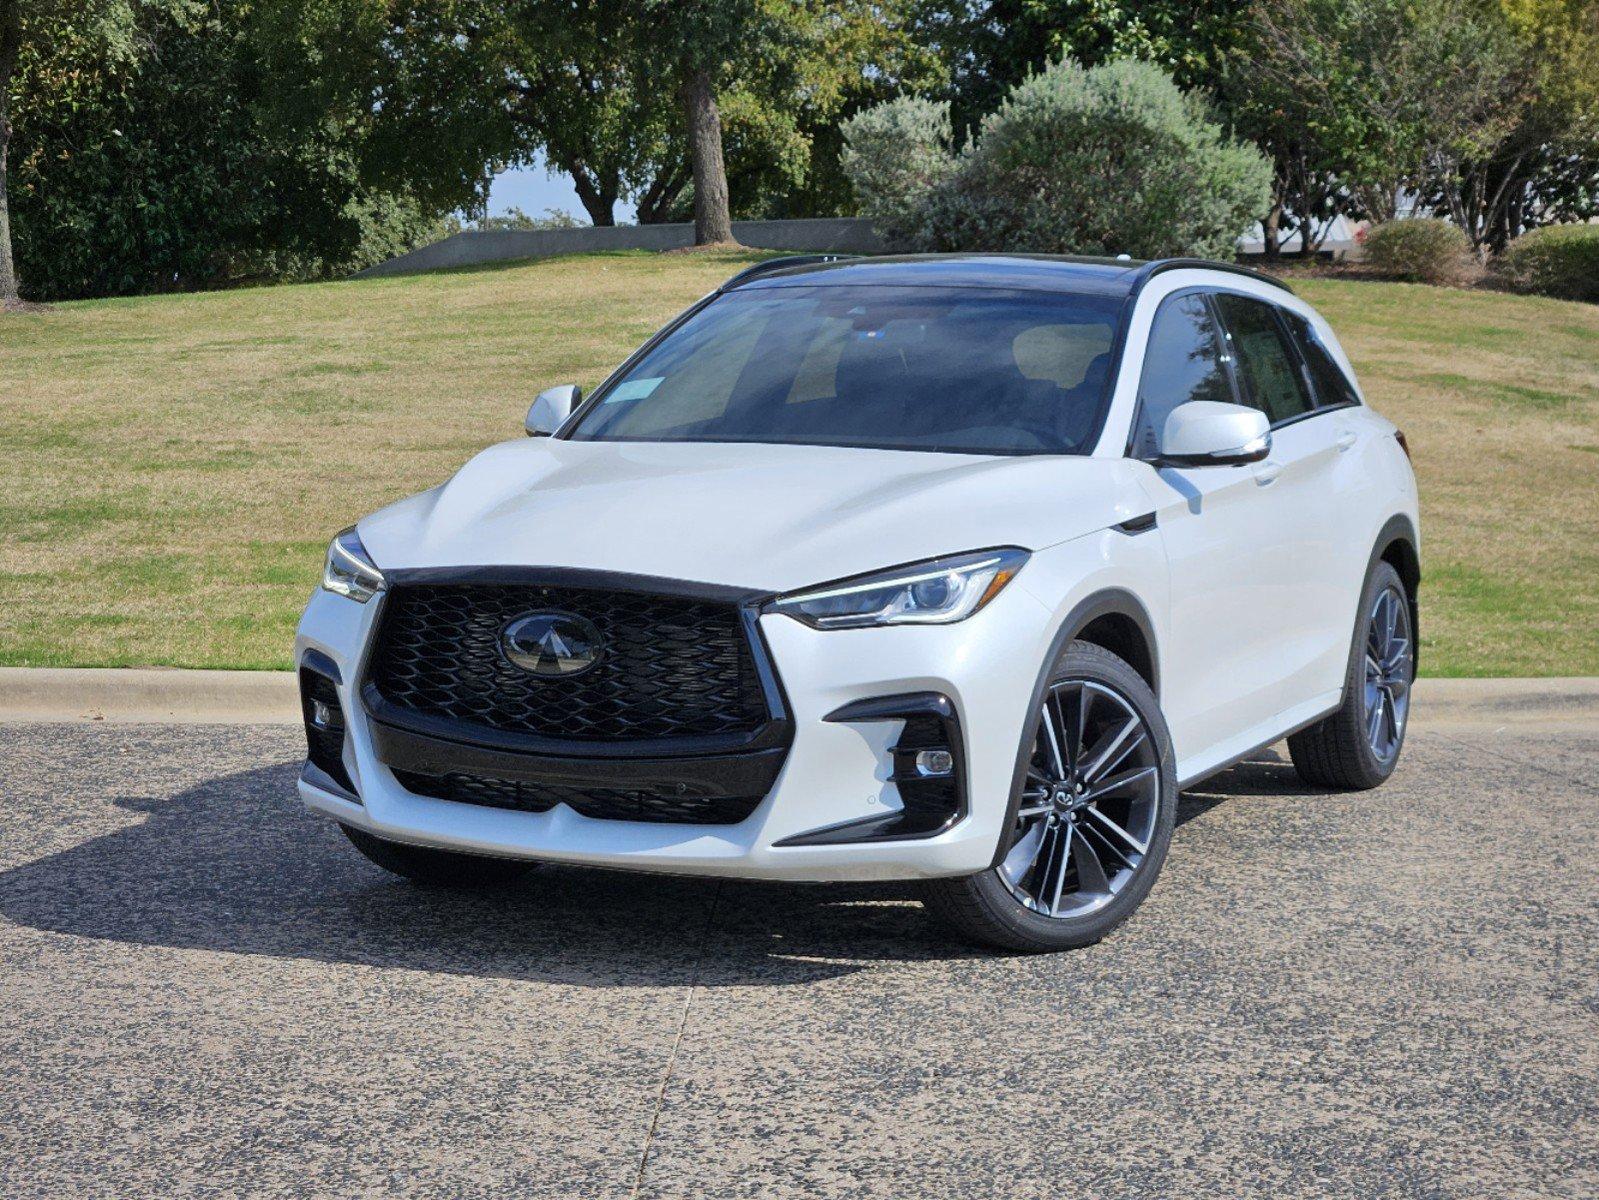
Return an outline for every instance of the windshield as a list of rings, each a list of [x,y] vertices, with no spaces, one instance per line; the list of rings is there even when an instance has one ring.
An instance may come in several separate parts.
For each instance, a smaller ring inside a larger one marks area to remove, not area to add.
[[[1113,334],[1119,308],[1117,297],[989,290],[824,286],[752,289],[721,295],[680,325],[599,394],[569,436],[577,439],[788,443],[980,453],[1086,453],[1098,429],[1108,390]]]

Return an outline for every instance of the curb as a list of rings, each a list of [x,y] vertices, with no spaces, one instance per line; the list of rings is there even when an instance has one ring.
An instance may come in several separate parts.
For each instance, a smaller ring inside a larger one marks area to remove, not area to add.
[[[0,667],[0,723],[80,721],[180,724],[298,724],[301,720],[295,673],[283,671],[87,668],[76,669]],[[1507,679],[1421,679],[1416,685],[1412,722],[1422,728],[1539,729],[1599,733],[1599,677]]]
[[[89,668],[12,668],[0,668],[0,723],[79,721],[178,724],[299,724],[301,717],[295,672],[281,671]]]

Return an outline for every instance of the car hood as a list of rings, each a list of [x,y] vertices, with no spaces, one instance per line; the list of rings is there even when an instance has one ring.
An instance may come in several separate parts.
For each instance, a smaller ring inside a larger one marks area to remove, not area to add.
[[[382,570],[483,566],[545,566],[613,571],[778,592],[921,559],[1006,544],[1037,550],[1149,511],[1128,460],[1057,456],[1002,457],[789,445],[567,441],[540,437],[504,443],[483,450],[446,484],[387,507],[362,521],[358,530],[369,553]]]

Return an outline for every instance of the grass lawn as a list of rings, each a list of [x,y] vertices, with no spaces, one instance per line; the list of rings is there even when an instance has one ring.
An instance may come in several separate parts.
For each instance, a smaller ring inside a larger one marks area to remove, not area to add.
[[[516,435],[534,392],[568,380],[591,386],[663,321],[755,255],[591,255],[496,269],[344,283],[73,304],[0,318],[0,664],[286,667],[293,628],[331,533],[381,504],[439,481],[481,446]],[[1405,427],[1416,455],[1424,502],[1424,668],[1430,675],[1599,675],[1599,308],[1530,298],[1392,284],[1305,279],[1294,285],[1338,328],[1373,403]]]

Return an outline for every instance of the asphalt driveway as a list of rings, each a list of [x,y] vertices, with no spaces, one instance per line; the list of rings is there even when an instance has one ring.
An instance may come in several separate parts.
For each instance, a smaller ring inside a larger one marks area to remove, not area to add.
[[[1250,764],[1185,797],[1170,861],[1146,908],[1109,941],[1082,952],[1007,958],[951,945],[900,888],[731,884],[547,867],[502,894],[466,897],[412,889],[371,868],[292,796],[300,742],[292,728],[80,724],[0,726],[0,1197],[73,1196],[1046,1197],[1596,1197],[1599,1188],[1599,722],[1588,732],[1416,729],[1401,773],[1382,791],[1356,795],[1307,794],[1282,763]]]

